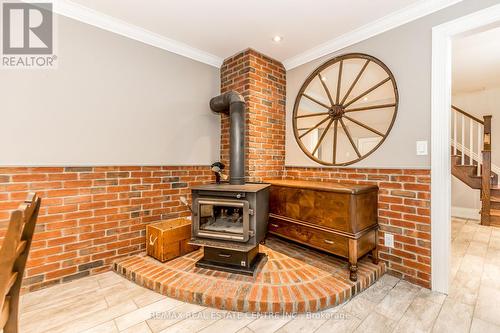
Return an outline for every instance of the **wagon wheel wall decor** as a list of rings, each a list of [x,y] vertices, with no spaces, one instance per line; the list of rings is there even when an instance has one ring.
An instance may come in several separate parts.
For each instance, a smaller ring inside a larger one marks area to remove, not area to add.
[[[300,147],[309,158],[323,165],[338,166],[350,165],[363,159],[372,153],[381,145],[388,135],[394,123],[397,113],[399,97],[396,82],[390,70],[379,60],[371,56],[363,54],[347,54],[332,59],[319,67],[308,77],[302,86],[296,99],[293,112],[293,126],[295,137]]]

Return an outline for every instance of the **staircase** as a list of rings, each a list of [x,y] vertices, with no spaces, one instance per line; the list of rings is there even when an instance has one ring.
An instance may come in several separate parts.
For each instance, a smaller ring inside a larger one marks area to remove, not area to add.
[[[500,187],[498,184],[498,174],[500,174],[500,168],[491,163],[491,121],[492,115],[484,116],[483,120],[479,119],[464,111],[452,105],[452,141],[451,170],[453,175],[471,188],[481,190],[481,225],[491,225],[500,227]]]

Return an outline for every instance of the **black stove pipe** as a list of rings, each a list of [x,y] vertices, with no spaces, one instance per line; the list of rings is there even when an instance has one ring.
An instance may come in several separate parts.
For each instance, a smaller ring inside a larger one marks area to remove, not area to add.
[[[234,91],[230,91],[215,97],[210,100],[210,107],[214,112],[228,114],[230,117],[230,178],[229,183],[235,185],[240,185],[245,184],[245,110],[246,106],[245,101],[241,94]]]

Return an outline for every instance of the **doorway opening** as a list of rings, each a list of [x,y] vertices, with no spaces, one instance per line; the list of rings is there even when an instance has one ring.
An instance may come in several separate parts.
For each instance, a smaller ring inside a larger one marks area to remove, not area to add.
[[[471,172],[477,172],[479,168],[479,174],[489,174],[487,170],[482,170],[481,166],[485,161],[480,159],[479,150],[489,143],[488,132],[484,122],[482,129],[478,117],[462,118],[465,114],[452,108],[453,71],[452,72],[453,41],[498,27],[500,20],[500,5],[496,5],[432,28],[432,89],[431,122],[431,174],[432,268],[432,289],[439,292],[448,293],[452,275],[451,270],[451,235],[452,197],[451,193],[452,180],[451,176],[452,164],[450,157],[453,153],[461,159],[459,165],[468,165]],[[478,152],[474,164],[474,151]],[[469,132],[464,131],[468,125]]]

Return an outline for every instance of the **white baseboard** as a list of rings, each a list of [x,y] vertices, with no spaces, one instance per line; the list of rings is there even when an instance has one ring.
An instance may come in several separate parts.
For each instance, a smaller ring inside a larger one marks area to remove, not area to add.
[[[455,217],[467,219],[473,219],[477,220],[480,219],[480,209],[470,208],[452,206],[451,211],[452,218],[453,217]]]

